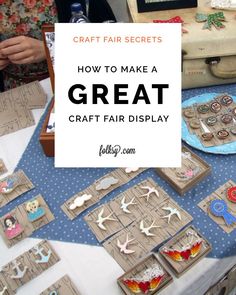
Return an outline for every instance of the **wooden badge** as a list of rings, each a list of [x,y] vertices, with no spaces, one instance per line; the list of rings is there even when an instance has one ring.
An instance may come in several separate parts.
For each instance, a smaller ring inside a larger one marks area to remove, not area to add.
[[[158,293],[170,284],[174,280],[170,274],[161,263],[153,253],[141,261],[132,268],[128,270],[125,274],[118,278],[117,282],[126,295],[139,294],[146,294],[150,295]]]
[[[236,194],[233,193],[235,186],[236,188],[236,183],[230,180],[221,186],[214,192],[206,198],[197,205],[215,222],[227,233],[231,233],[236,227],[236,207],[234,201]]]
[[[8,176],[1,180],[0,181],[0,208],[4,206],[21,195],[25,193],[34,188],[34,186],[32,183],[22,170],[20,170]]]
[[[39,294],[42,295],[58,295],[62,294],[69,295],[80,295],[80,294],[76,287],[68,275],[65,275],[51,286],[44,291]]]
[[[6,265],[2,267],[0,275],[3,276],[8,286],[10,286],[11,291],[15,292],[17,290],[22,286],[30,281],[52,266],[60,260],[56,253],[47,241],[43,241],[38,244]]]
[[[201,158],[186,147],[184,145],[182,148],[182,163],[181,168],[156,168],[156,172],[170,184],[181,196],[191,189],[201,181],[208,175],[210,174],[211,170],[211,166]]]
[[[189,227],[185,229],[169,241],[162,247],[159,250],[159,252],[163,258],[164,258],[175,273],[177,277],[179,277],[197,263],[202,258],[210,252],[212,248],[210,244],[193,226],[189,226]]]

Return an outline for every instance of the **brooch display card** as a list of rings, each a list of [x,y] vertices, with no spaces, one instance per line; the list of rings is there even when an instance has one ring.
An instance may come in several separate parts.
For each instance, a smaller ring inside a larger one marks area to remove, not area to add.
[[[36,230],[37,230],[47,224],[54,220],[55,218],[53,214],[42,196],[43,195],[36,195],[38,196],[34,197],[18,207],[20,211],[24,212],[23,214],[27,216],[27,218],[28,222],[32,224],[34,232]]]
[[[0,272],[0,295],[14,295],[15,293],[11,288],[10,286],[3,275]]]
[[[2,136],[19,130],[33,125],[35,124],[34,118],[31,109],[39,108],[43,108],[46,103],[46,95],[38,81],[29,83],[2,93],[0,93],[0,136]]]
[[[3,238],[4,241],[8,247],[11,247],[32,234],[36,230],[37,230],[50,222],[54,220],[54,215],[53,215],[45,201],[41,195],[37,195],[37,196],[26,202],[20,205],[10,212],[0,218],[0,234]]]
[[[38,276],[46,270],[52,266],[60,260],[56,253],[47,241],[42,241],[31,249],[10,262],[2,267],[1,274],[5,279],[11,288],[11,290],[15,291],[22,286]]]
[[[159,252],[171,268],[175,273],[178,278],[201,260],[200,259],[206,256],[212,249],[211,245],[193,226],[189,226],[174,237],[163,246],[159,250]]]
[[[157,258],[154,254],[150,254],[150,255],[141,261],[132,268],[127,271],[127,272],[117,279],[118,284],[126,295],[131,295],[139,293],[144,294],[152,295],[158,293],[170,284],[174,280],[170,274],[163,265]]]
[[[32,112],[26,107],[28,106],[21,105],[16,111],[15,109],[9,110],[5,110],[1,111],[1,105],[0,108],[0,136],[3,136],[17,131],[31,126],[35,125],[35,121]]]
[[[18,207],[17,207],[11,211],[0,218],[0,235],[2,236],[3,240],[7,246],[9,248],[13,246],[32,234],[34,230],[32,224],[28,222],[27,216],[25,212]]]
[[[95,235],[99,242],[103,241],[109,237],[124,228],[123,227],[123,226],[117,217],[115,213],[115,212],[112,211],[108,205],[103,205],[88,213],[84,218],[87,223],[92,231]]]
[[[18,170],[18,171],[0,180],[0,208],[4,206],[21,195],[25,193],[34,188],[34,186],[30,180],[26,175],[23,170]]]
[[[185,210],[176,203],[173,199],[169,198],[169,199],[165,201],[157,208],[153,211],[151,212],[155,217],[154,213],[158,215],[161,221],[159,223],[164,230],[169,233],[170,236],[173,236],[193,220],[193,217]]]
[[[134,222],[127,228],[135,237],[138,242],[146,249],[146,253],[148,253],[162,243],[167,240],[170,236],[169,231],[168,233],[169,226],[166,226],[165,221],[152,211],[152,212],[144,215],[138,220]]]
[[[229,234],[236,229],[236,205],[234,199],[236,196],[236,184],[234,181],[230,180],[224,184],[211,194],[199,203],[198,206],[217,224],[227,233]]]
[[[72,295],[80,295],[80,294],[76,287],[68,275],[65,275],[57,281],[51,286],[44,291],[39,294],[42,295],[49,295],[47,294],[55,295],[59,294]]]
[[[123,225],[123,226],[127,226],[138,219],[140,219],[146,211],[150,211],[154,209],[165,200],[169,198],[168,194],[159,186],[156,183],[153,179],[149,178],[128,189],[120,194],[114,199],[110,202],[108,204]]]
[[[0,176],[4,174],[8,171],[4,162],[3,159],[0,159]]]
[[[95,204],[109,193],[115,189],[125,184],[134,178],[141,173],[147,169],[143,168],[135,168],[134,171],[130,168],[119,168],[105,175],[96,181],[84,190],[78,193],[66,201],[61,207],[65,214],[72,220],[82,213],[86,209]],[[83,203],[78,202],[78,200],[86,195],[91,195],[91,198],[87,200]],[[75,206],[76,202],[76,198],[79,205]]]
[[[182,163],[181,168],[156,168],[156,172],[163,178],[181,195],[185,194],[189,190],[191,189],[208,175],[210,174],[211,170],[211,166],[201,158],[186,147],[184,145],[182,148]]]
[[[204,146],[207,147],[216,146],[236,141],[236,103],[230,95],[226,94],[222,94],[215,97],[211,100],[206,103],[199,104],[195,104],[182,110],[183,118],[187,125],[189,132],[196,135]]]
[[[113,258],[122,268],[125,272],[126,271],[135,265],[140,259],[146,255],[147,251],[146,249],[136,238],[128,229],[123,229],[123,230],[117,233],[105,242],[103,244],[104,247],[107,251]]]

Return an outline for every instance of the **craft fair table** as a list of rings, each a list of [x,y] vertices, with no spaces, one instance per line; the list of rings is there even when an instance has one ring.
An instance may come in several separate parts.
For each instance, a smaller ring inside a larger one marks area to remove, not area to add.
[[[0,138],[0,156],[5,162],[8,169],[8,173],[12,173],[16,167],[24,170],[36,186],[36,192],[32,191],[14,201],[0,211],[1,216],[17,205],[41,192],[55,216],[55,221],[37,231],[32,238],[28,238],[9,249],[5,245],[0,239],[0,267],[38,243],[38,239],[46,239],[50,241],[61,261],[38,277],[19,289],[18,295],[37,295],[65,274],[69,275],[82,295],[118,295],[123,293],[116,283],[117,278],[123,274],[123,270],[119,266],[98,242],[84,221],[83,216],[71,222],[59,207],[68,197],[90,185],[93,181],[105,174],[112,169],[54,169],[52,158],[46,158],[38,141],[40,130],[43,120],[39,121],[44,110],[34,110],[34,117],[39,126],[35,126],[4,136]],[[194,197],[202,199],[208,195],[221,184],[227,181],[231,172],[234,182],[236,178],[235,169],[236,156],[217,156],[207,155],[213,170],[212,174],[183,197],[179,196],[163,179],[156,175],[154,169],[149,169],[123,187],[127,188],[149,177],[153,178],[175,201],[192,215],[194,224],[211,242],[214,250],[208,257],[203,259],[179,279],[175,277],[173,283],[161,292],[162,295],[175,294],[188,295],[200,295],[205,293],[210,286],[217,282],[236,262],[235,232],[228,236],[214,223],[208,231],[209,218],[197,206]],[[51,96],[50,83],[48,79],[41,82],[49,100]],[[106,202],[123,191],[122,187],[115,190],[103,199]],[[204,90],[185,91],[184,97],[188,98],[204,92]],[[211,92],[226,92],[226,87],[216,87],[206,91]],[[236,86],[232,85],[227,88],[229,93],[236,93]],[[228,162],[230,173],[223,173],[227,168],[223,165]],[[58,188],[58,181],[66,184]],[[201,156],[205,155],[201,151]]]

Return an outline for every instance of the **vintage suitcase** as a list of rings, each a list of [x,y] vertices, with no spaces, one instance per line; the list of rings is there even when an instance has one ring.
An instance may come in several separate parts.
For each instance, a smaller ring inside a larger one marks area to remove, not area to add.
[[[217,295],[215,294],[222,295],[235,295],[236,293],[236,266],[233,267],[233,268],[228,271],[228,273],[223,276],[215,285],[211,286],[207,292],[203,295]]]
[[[206,29],[202,30],[204,23],[196,22],[195,17],[196,13],[212,14],[221,11],[223,11],[211,8],[211,0],[198,0],[198,6],[197,8],[141,13],[137,13],[137,7],[136,0],[127,0],[131,17],[134,22],[151,22],[156,19],[165,20],[178,16],[182,18],[184,23],[183,27],[189,32],[183,34],[182,38],[183,60],[182,85],[183,89],[190,88],[224,84],[236,82],[236,11],[223,10],[227,21],[223,22],[226,28],[218,29],[212,26],[211,30]]]

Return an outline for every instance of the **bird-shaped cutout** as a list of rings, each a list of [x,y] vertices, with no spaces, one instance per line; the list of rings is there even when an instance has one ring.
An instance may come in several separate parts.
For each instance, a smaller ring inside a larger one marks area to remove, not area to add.
[[[170,207],[164,207],[161,209],[168,211],[170,211],[170,213],[162,217],[162,218],[166,218],[168,219],[168,223],[169,225],[172,216],[176,215],[179,219],[180,221],[181,219],[181,215],[178,209]]]
[[[149,199],[151,195],[151,194],[155,194],[158,198],[159,197],[159,193],[158,190],[153,187],[145,186],[143,187],[141,187],[141,189],[148,190],[148,192],[140,196],[141,197],[146,197],[147,201],[149,201]]]
[[[5,285],[1,291],[0,290],[0,295],[2,295],[6,292],[4,291],[7,291],[7,287]]]
[[[133,200],[129,201],[131,202],[125,203],[125,197],[123,197],[123,199],[121,201],[121,206],[120,208],[126,213],[130,214],[131,212],[128,208],[128,206],[132,205],[136,205],[137,203],[134,202],[135,198],[135,197],[131,199]]]
[[[153,228],[160,228],[160,226],[155,225],[155,221],[153,221],[151,225],[148,227],[144,227],[144,223],[143,219],[140,223],[140,228],[141,232],[145,234],[147,236],[154,236],[156,235],[152,233],[149,231]]]
[[[135,252],[135,250],[133,250],[127,249],[128,245],[133,241],[134,241],[134,239],[130,239],[129,241],[129,237],[127,233],[126,238],[126,240],[122,245],[119,239],[117,239],[117,245],[120,250],[121,253],[127,254],[131,254]]]
[[[113,212],[108,215],[109,216],[103,217],[104,209],[103,207],[102,210],[99,212],[98,217],[96,221],[96,224],[97,222],[99,228],[105,231],[107,230],[103,223],[106,221],[118,221],[115,219],[110,217],[113,215]]]

